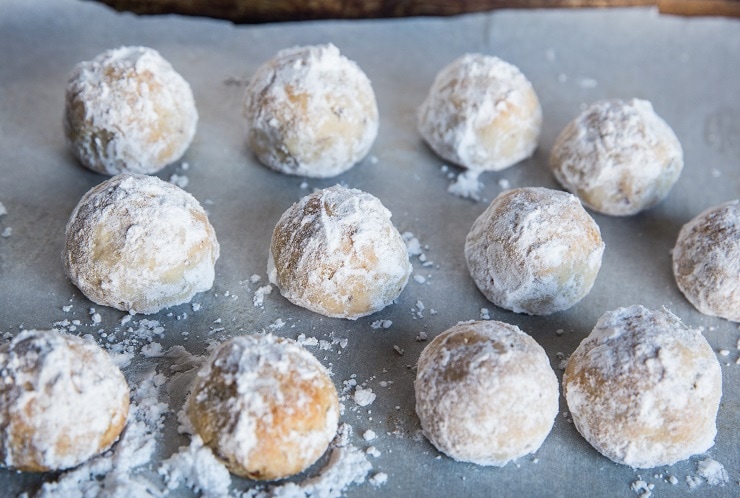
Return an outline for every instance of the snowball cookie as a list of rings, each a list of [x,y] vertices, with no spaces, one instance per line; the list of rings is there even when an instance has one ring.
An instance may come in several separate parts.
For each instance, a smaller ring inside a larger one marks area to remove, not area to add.
[[[86,297],[95,303],[134,313],[152,314],[166,307],[189,302],[196,293],[210,289],[214,279],[214,264],[219,255],[219,245],[205,212],[196,199],[180,188],[154,177],[142,175],[123,174],[114,177],[93,188],[84,195],[74,210],[66,227],[63,261],[67,275]]]
[[[268,275],[271,283],[277,286],[283,296],[293,303],[325,316],[354,319],[379,311],[396,299],[405,287],[412,269],[404,241],[390,219],[392,214],[374,196],[356,189],[349,189],[338,185],[312,193],[304,198],[284,212],[273,231],[268,262]]]
[[[543,348],[533,339],[515,326],[495,321],[478,321],[458,324],[439,335],[423,350],[419,359],[415,384],[416,408],[424,433],[435,447],[454,459],[484,465],[503,466],[511,460],[536,451],[549,434],[558,411],[558,382]]]
[[[197,433],[232,473],[248,478],[269,480],[282,478],[301,472],[315,462],[325,451],[337,431],[339,408],[337,392],[326,370],[314,356],[292,340],[268,336],[235,336],[218,347],[196,377],[188,406],[189,416]]]
[[[673,253],[673,270],[678,287],[685,296],[701,313],[721,317],[734,322],[740,322],[740,200],[734,200],[705,211],[683,226],[679,233]]]
[[[519,313],[546,315],[569,308],[578,302],[590,291],[600,268],[604,247],[599,228],[574,196],[565,192],[542,188],[520,188],[502,192],[476,220],[466,238],[465,255],[470,273],[477,286],[486,298],[498,306]]]
[[[53,331],[30,330],[22,332],[0,348],[0,451],[0,465],[16,470],[40,472],[74,467],[109,448],[123,430],[129,411],[129,387],[121,372],[113,363],[107,353],[94,343]]]
[[[569,359],[563,381],[566,400],[576,428],[593,447],[613,461],[638,468],[648,468],[672,464],[707,450],[713,445],[716,432],[715,421],[722,392],[720,366],[712,349],[698,330],[688,328],[674,315],[667,310],[652,311],[638,305],[604,313],[590,335],[584,339]]]
[[[122,173],[135,173],[150,174],[179,159],[189,146],[195,133],[198,116],[190,86],[157,51],[144,47],[123,47],[104,52],[91,61],[82,62],[74,68],[67,85],[63,123],[67,141],[73,153],[84,166],[96,172],[111,175]]]
[[[370,81],[357,64],[343,56],[333,44],[315,46],[296,47],[280,51],[275,57],[260,67],[251,80],[245,92],[244,111],[247,122],[247,142],[259,161],[270,168],[283,173],[318,178],[332,177],[344,172],[367,155],[376,137],[378,129],[378,111],[374,93]]]
[[[418,129],[423,138],[434,151],[443,158],[456,164],[473,170],[500,170],[511,166],[532,155],[537,145],[542,121],[542,113],[538,98],[531,84],[518,68],[496,57],[479,54],[467,54],[452,62],[437,75],[429,92],[418,113]]]
[[[594,210],[608,215],[619,216],[632,215],[656,205],[665,198],[678,178],[683,166],[683,154],[680,142],[670,127],[654,111],[650,101],[633,99],[628,101],[614,100],[598,102],[592,105],[570,123],[558,136],[551,152],[549,164],[558,182],[569,191],[577,195],[585,205]]]

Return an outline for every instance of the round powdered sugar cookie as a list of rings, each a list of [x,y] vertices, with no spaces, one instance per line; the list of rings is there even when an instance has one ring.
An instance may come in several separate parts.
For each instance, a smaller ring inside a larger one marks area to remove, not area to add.
[[[396,299],[405,287],[411,271],[407,248],[401,236],[390,220],[391,214],[375,196],[356,189],[349,189],[338,185],[309,194],[282,214],[273,232],[268,263],[268,274],[271,283],[277,285],[282,295],[295,304],[326,316],[354,319],[379,311]]]
[[[565,396],[577,430],[596,449],[611,460],[637,468],[648,468],[669,465],[705,451],[713,446],[716,433],[716,417],[722,392],[722,374],[714,352],[699,330],[690,329],[668,310],[653,311],[638,305],[606,312],[598,321],[594,329],[569,358],[563,381]]]
[[[439,335],[423,350],[419,359],[415,384],[416,408],[424,433],[436,448],[454,459],[484,465],[503,466],[511,460],[536,451],[544,441],[551,429],[558,410],[559,391],[557,378],[542,347],[533,339],[515,326],[495,321],[482,321],[458,324]]]
[[[441,157],[458,165],[475,170],[500,170],[511,166],[532,155],[537,146],[542,120],[542,112],[538,98],[530,82],[517,67],[496,57],[479,54],[466,54],[445,67],[436,77],[431,88],[418,113],[418,129],[427,144]]]
[[[551,152],[549,164],[557,181],[569,191],[577,195],[586,206],[604,214],[618,216],[632,215],[654,206],[663,200],[677,180],[683,167],[683,154],[680,142],[668,124],[656,114],[650,102],[637,99],[625,100],[611,100],[594,103],[565,127],[556,140]]]
[[[94,343],[52,331],[31,330],[22,332],[0,348],[0,446],[0,464],[16,470],[42,472],[71,468],[104,451],[113,444],[125,426],[129,409],[129,387],[121,372],[113,363],[107,353]]]
[[[195,294],[211,288],[215,274],[214,266],[220,250],[213,227],[209,223],[206,213],[194,197],[180,188],[152,176],[124,174],[113,177],[88,191],[75,208],[66,227],[63,259],[65,271],[74,284],[93,302],[129,312],[151,314],[167,307],[189,302]]]
[[[194,137],[198,116],[190,86],[156,50],[144,47],[121,47],[101,54],[91,61],[82,62],[75,67],[67,84],[65,104],[64,129],[71,150],[84,166],[94,171],[105,174],[133,173],[152,174],[182,157]]]
[[[678,287],[688,300],[702,313],[723,318],[735,322],[740,322],[740,200],[735,200],[706,210],[683,226],[679,233],[673,252],[673,271]]]
[[[325,451],[337,431],[339,411],[338,395],[327,371],[313,355],[292,340],[266,336],[251,335],[234,337],[218,347],[198,374],[188,404],[189,416],[197,433],[232,473],[248,478],[269,480],[283,478],[301,472],[315,462]]]
[[[592,287],[600,268],[604,247],[599,228],[574,196],[565,192],[542,188],[529,187],[502,191],[476,220],[466,238],[465,255],[470,273],[477,286],[486,298],[498,306],[520,313],[546,315],[569,308],[586,296]]]
[[[245,92],[244,111],[247,123],[247,142],[259,161],[270,168],[283,173],[318,178],[332,177],[344,172],[367,155],[376,137],[378,129],[378,111],[374,93],[370,81],[357,64],[343,56],[333,44],[295,47],[281,51],[272,59],[260,67],[252,78]]]

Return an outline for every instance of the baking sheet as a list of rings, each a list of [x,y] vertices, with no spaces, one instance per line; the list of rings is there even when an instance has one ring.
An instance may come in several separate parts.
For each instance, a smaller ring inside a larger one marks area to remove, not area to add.
[[[352,376],[378,395],[372,405],[360,407],[345,395],[343,420],[354,428],[353,444],[361,449],[374,445],[381,455],[369,458],[373,468],[368,477],[384,472],[389,479],[379,487],[366,482],[346,488],[346,496],[630,496],[630,484],[641,478],[653,486],[653,495],[740,496],[740,406],[737,324],[701,315],[686,302],[673,283],[669,254],[680,226],[707,207],[740,197],[740,22],[720,18],[688,19],[660,15],[651,9],[498,11],[453,18],[314,22],[239,27],[220,21],[170,16],[144,18],[118,13],[90,2],[4,0],[0,8],[0,197],[7,211],[0,224],[0,308],[0,331],[6,339],[22,328],[49,328],[58,320],[80,320],[79,334],[119,327],[123,313],[97,306],[102,323],[92,325],[87,313],[92,305],[65,279],[60,259],[65,224],[75,204],[86,191],[106,178],[81,168],[65,148],[61,122],[66,77],[74,64],[120,45],[145,45],[158,49],[192,85],[200,115],[199,130],[186,156],[157,175],[168,180],[174,174],[188,177],[187,189],[206,206],[222,247],[214,289],[195,297],[199,310],[185,304],[153,316],[166,330],[157,340],[165,349],[181,343],[190,354],[203,355],[209,340],[269,329],[279,319],[287,324],[274,333],[295,338],[300,334],[326,340],[347,339],[347,347],[308,348],[332,369],[338,389]],[[516,324],[543,345],[560,379],[559,360],[573,351],[604,311],[633,304],[669,308],[691,326],[702,328],[713,349],[730,351],[720,356],[724,386],[716,444],[707,453],[665,469],[635,470],[612,463],[592,449],[569,422],[564,401],[551,434],[537,453],[497,469],[456,462],[439,454],[420,434],[413,402],[413,366],[426,343],[415,340],[421,330],[431,338],[460,320],[478,319],[486,307],[491,318]],[[593,214],[607,243],[602,268],[592,292],[572,309],[547,317],[524,316],[498,309],[482,297],[467,274],[462,248],[469,226],[505,185],[557,187],[545,164],[556,134],[587,104],[601,98],[648,98],[683,143],[686,167],[667,200],[656,208],[628,219]],[[339,182],[374,194],[391,210],[398,230],[414,233],[431,265],[413,258],[415,274],[425,277],[423,284],[412,279],[395,305],[355,322],[325,318],[287,303],[276,290],[264,298],[264,307],[253,306],[254,292],[266,282],[267,251],[272,228],[285,208],[312,190]],[[258,65],[286,46],[332,42],[366,71],[377,93],[381,128],[369,158],[336,179],[315,180],[279,175],[259,165],[246,149],[240,106],[245,81]],[[483,175],[482,203],[448,195],[449,176],[461,172],[429,152],[415,131],[415,113],[438,70],[463,52],[492,53],[519,66],[537,90],[544,112],[543,134],[534,157],[508,170]],[[730,475],[724,487],[704,483],[691,490],[684,478],[697,476],[697,462],[710,457],[722,463]],[[0,489],[11,497],[57,477],[0,471]],[[174,431],[175,419],[170,414],[149,470],[155,477],[158,463],[188,441]],[[131,380],[138,369],[157,368],[167,374],[168,361],[137,355],[126,373]],[[161,394],[175,413],[183,399]],[[234,490],[248,489],[253,483],[234,478]],[[378,437],[368,443],[360,436],[370,428]],[[172,495],[191,496],[190,491],[180,487]],[[669,474],[678,477],[677,485],[666,482]],[[254,274],[262,276],[261,284],[249,281]]]

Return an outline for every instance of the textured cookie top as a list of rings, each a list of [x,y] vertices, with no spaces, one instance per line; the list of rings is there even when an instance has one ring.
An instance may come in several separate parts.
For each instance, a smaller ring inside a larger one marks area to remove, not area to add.
[[[122,430],[128,415],[129,393],[128,386],[121,372],[112,362],[108,354],[95,344],[73,336],[64,335],[51,331],[22,331],[10,342],[0,348],[0,460],[4,466],[22,470],[39,471],[63,469],[75,466],[110,446]]]
[[[356,63],[341,55],[336,45],[326,45],[295,47],[283,50],[257,70],[245,91],[244,106],[249,144],[262,163],[284,173],[324,178],[334,176],[348,169],[367,154],[376,137],[378,129],[378,112],[374,93],[369,79]]]
[[[189,301],[195,293],[210,289],[214,279],[214,264],[220,253],[218,242],[204,210],[193,196],[181,189],[157,178],[144,175],[122,174],[103,182],[86,193],[75,208],[66,227],[65,251],[63,255],[65,270],[72,281],[94,302],[123,310],[149,314],[169,306]]]
[[[545,352],[536,341],[513,325],[494,321],[460,323],[439,335],[426,347],[419,358],[416,381],[416,409],[426,435],[437,448],[456,459],[484,465],[502,466],[512,459],[534,451],[541,445],[551,428],[558,409],[558,383]]]
[[[316,312],[330,316],[354,319],[382,309],[398,296],[407,283],[411,268],[405,243],[390,220],[391,214],[375,196],[356,189],[350,189],[337,185],[306,196],[286,211],[277,224],[273,233],[268,268],[269,280],[278,286],[282,294],[292,302]]]
[[[542,111],[532,85],[517,67],[496,57],[479,54],[465,54],[441,70],[436,77],[418,113],[418,127],[421,134],[433,150],[442,157],[466,168],[484,170],[499,170],[512,165],[532,154],[537,145],[542,119]]]
[[[722,390],[721,371],[714,353],[700,331],[686,327],[679,318],[666,310],[654,312],[639,305],[607,312],[599,320],[593,330],[570,357],[564,376],[564,388],[568,404],[578,430],[597,450],[614,461],[636,467],[645,468],[671,464],[712,447],[716,432],[715,419]]]
[[[336,391],[328,376],[328,372],[314,356],[293,341],[269,336],[240,336],[232,338],[217,349],[197,376],[191,397],[189,411],[191,420],[203,439],[227,465],[233,473],[259,479],[271,479],[299,472],[312,463],[324,452],[337,430],[339,408]]]
[[[683,226],[679,233],[673,252],[673,269],[678,287],[690,302],[701,312],[708,315],[718,316],[736,322],[740,322],[740,200],[735,200],[706,210]]]
[[[150,48],[134,46],[108,50],[90,61],[81,62],[72,71],[67,85],[64,127],[71,149],[86,166],[98,172],[113,175],[125,172],[151,174],[181,157],[189,145],[196,131],[198,116],[192,91],[189,85],[158,52]]]
[[[551,152],[550,165],[556,178],[565,188],[578,196],[585,205],[597,211],[611,215],[631,215],[655,205],[665,197],[677,179],[683,167],[683,154],[680,142],[668,124],[656,114],[650,102],[638,99],[624,100],[608,100],[594,103],[567,125],[558,137]]]

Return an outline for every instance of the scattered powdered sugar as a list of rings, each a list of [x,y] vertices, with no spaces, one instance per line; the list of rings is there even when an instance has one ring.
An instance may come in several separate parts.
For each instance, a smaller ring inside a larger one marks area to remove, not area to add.
[[[372,390],[371,388],[364,388],[357,386],[353,396],[354,401],[358,405],[362,407],[368,406],[374,402],[376,398],[376,394]]]
[[[255,292],[253,296],[253,304],[255,307],[264,308],[264,300],[265,296],[270,295],[273,289],[269,284],[258,288]]]
[[[386,320],[378,320],[371,322],[371,328],[376,329],[387,329],[391,327],[393,323],[392,320]]]
[[[481,170],[467,170],[457,175],[456,179],[449,185],[447,191],[451,194],[460,197],[473,200],[477,202],[481,200],[479,194],[484,185],[479,179],[479,177],[482,172]]]
[[[163,461],[159,469],[160,475],[164,477],[168,490],[175,490],[183,483],[195,492],[206,498],[225,498],[229,496],[229,488],[231,484],[231,476],[228,470],[213,454],[210,448],[206,447],[198,435],[193,435],[189,445],[180,448],[180,450],[169,458]]]
[[[697,469],[698,475],[704,479],[708,484],[713,486],[717,485],[721,485],[729,482],[729,474],[722,464],[711,458],[707,458],[697,462]]]
[[[189,178],[185,175],[172,174],[169,179],[170,183],[175,185],[184,190],[189,184]]]
[[[637,480],[631,483],[630,488],[634,492],[639,495],[640,498],[649,498],[652,494],[653,484],[648,484],[645,480],[639,479],[639,475]]]

